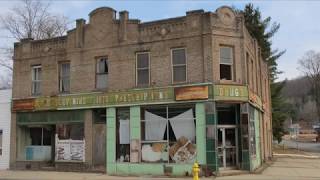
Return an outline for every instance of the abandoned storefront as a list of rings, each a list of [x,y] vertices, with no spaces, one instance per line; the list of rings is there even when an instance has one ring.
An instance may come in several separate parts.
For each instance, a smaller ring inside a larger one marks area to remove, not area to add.
[[[105,169],[107,174],[116,175],[122,174],[135,175],[147,174],[156,175],[190,175],[193,163],[198,162],[205,173],[217,172],[228,169],[234,169],[253,170],[260,165],[260,149],[259,124],[262,112],[258,105],[249,101],[249,93],[246,86],[215,85],[207,84],[196,84],[195,85],[159,88],[136,89],[128,91],[74,95],[43,98],[34,99],[32,112],[17,112],[16,118],[17,126],[17,154],[16,167],[23,165],[32,169],[37,167],[33,162],[42,162],[42,166],[50,166],[59,170],[67,167],[73,170],[80,170]],[[14,107],[19,110],[19,102],[15,102]]]

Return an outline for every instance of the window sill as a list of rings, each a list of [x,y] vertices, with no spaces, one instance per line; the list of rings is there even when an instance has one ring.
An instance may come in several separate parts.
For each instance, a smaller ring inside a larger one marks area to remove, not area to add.
[[[221,84],[232,85],[243,85],[241,83],[237,82],[236,82],[233,80],[219,80],[220,85]]]

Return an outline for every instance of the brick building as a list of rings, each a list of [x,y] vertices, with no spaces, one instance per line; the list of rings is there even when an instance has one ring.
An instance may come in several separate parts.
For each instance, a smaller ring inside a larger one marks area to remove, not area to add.
[[[271,128],[270,97],[267,62],[262,61],[257,41],[250,36],[244,25],[244,17],[228,7],[222,7],[213,12],[206,12],[202,10],[188,11],[185,16],[149,22],[141,22],[137,19],[130,19],[128,11],[121,11],[117,19],[116,11],[107,6],[93,10],[89,15],[89,23],[82,19],[76,20],[76,28],[69,31],[66,36],[43,40],[25,39],[15,44],[14,53],[13,93],[10,167],[14,169],[33,169],[87,171],[103,169],[108,174],[120,174],[139,175],[143,174],[162,175],[190,175],[193,162],[197,161],[205,171],[217,173],[229,169],[239,169],[252,171],[272,156],[271,149],[272,132]]]

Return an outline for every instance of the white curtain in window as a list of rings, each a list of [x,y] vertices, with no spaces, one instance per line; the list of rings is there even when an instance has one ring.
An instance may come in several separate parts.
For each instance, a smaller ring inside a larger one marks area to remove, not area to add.
[[[195,138],[195,126],[193,114],[193,109],[191,109],[174,117],[170,119],[170,122],[173,130],[176,137],[176,139],[178,139],[183,136],[187,138],[191,141],[194,142]]]
[[[146,119],[145,126],[145,140],[162,140],[163,138],[166,127],[166,118],[153,114],[147,111],[145,111],[145,121]]]
[[[130,144],[130,130],[129,126],[130,128],[129,120],[120,120],[119,135],[120,144]]]

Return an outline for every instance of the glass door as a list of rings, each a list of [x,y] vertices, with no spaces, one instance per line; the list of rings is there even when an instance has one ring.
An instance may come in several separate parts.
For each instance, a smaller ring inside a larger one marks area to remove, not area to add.
[[[227,169],[232,169],[236,168],[237,164],[237,130],[235,126],[229,126],[231,127],[224,126],[226,127],[218,127],[218,154],[219,168],[224,170]]]

